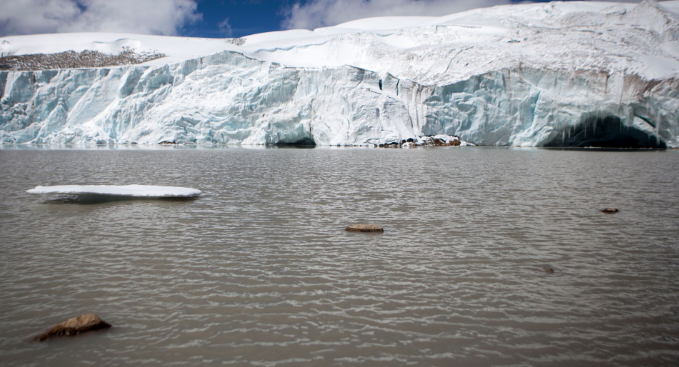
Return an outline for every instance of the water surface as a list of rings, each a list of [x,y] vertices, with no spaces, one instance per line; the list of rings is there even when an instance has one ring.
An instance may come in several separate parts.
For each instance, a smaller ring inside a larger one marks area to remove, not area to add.
[[[348,366],[522,366],[677,365],[679,356],[679,151],[578,151],[479,148],[385,149],[165,149],[153,150],[0,150],[0,359],[5,366],[113,365]],[[203,197],[194,201],[124,201],[83,205],[46,203],[24,191],[40,184],[138,184],[184,186],[203,190]],[[36,343],[28,339],[51,325],[93,311],[115,327],[105,331]],[[342,228],[359,222],[384,225],[385,234],[346,233]],[[610,216],[598,212],[608,206],[622,210]]]

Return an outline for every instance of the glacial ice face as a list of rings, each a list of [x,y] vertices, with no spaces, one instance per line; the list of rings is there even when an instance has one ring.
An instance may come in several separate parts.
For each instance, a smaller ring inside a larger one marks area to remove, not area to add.
[[[678,80],[645,81],[634,75],[555,70],[510,69],[491,72],[448,85],[428,86],[352,67],[314,69],[292,68],[252,59],[233,51],[159,67],[134,66],[115,68],[0,73],[0,85],[4,84],[0,115],[0,139],[5,143],[109,144],[174,142],[181,143],[271,144],[310,141],[320,145],[355,145],[376,144],[425,135],[448,134],[482,145],[542,146],[593,116],[619,118],[623,126],[637,126],[670,146],[679,146]]]
[[[631,131],[640,131],[670,147],[679,147],[679,75],[675,68],[679,37],[677,16],[649,0],[638,6],[583,3],[601,10],[580,13],[572,3],[516,6],[513,10],[483,9],[469,14],[444,17],[442,23],[400,30],[348,33],[318,41],[278,40],[248,47],[247,40],[241,52],[233,49],[181,61],[106,68],[9,72],[0,72],[0,142],[22,144],[155,144],[161,142],[208,144],[271,144],[309,142],[321,145],[361,145],[385,143],[426,135],[449,134],[480,145],[544,146],[573,140],[568,134],[580,129],[586,132],[591,121],[619,120],[619,125]]]
[[[619,118],[623,126],[636,126],[669,146],[679,146],[678,80],[645,81],[634,75],[528,69],[502,70],[480,75],[452,84],[431,87],[353,67],[314,69],[292,68],[252,59],[234,52],[226,52],[203,58],[160,67],[134,67],[0,73],[0,84],[4,84],[0,115],[1,139],[3,143],[109,144],[174,142],[181,143],[271,144],[310,141],[320,145],[354,145],[377,144],[423,135],[449,134],[482,145],[542,146],[593,116]]]
[[[314,70],[287,68],[271,63],[254,60],[234,52],[225,52],[203,58],[160,67],[133,67],[8,73],[0,116],[3,143],[156,143],[164,141],[183,143],[227,143],[260,144],[292,143],[307,139],[319,144],[366,144],[412,136],[416,133],[411,123],[408,105],[379,90],[379,75],[362,69],[350,67]]]
[[[635,75],[610,74],[590,71],[576,72],[549,70],[520,69],[492,72],[450,85],[438,87],[430,98],[425,101],[429,110],[427,121],[422,130],[424,134],[444,133],[461,136],[465,140],[484,145],[543,146],[548,144],[558,146],[556,137],[562,137],[593,118],[602,120],[609,117],[618,119],[621,126],[639,130],[670,147],[678,147],[679,120],[676,112],[679,107],[679,80],[646,81]]]

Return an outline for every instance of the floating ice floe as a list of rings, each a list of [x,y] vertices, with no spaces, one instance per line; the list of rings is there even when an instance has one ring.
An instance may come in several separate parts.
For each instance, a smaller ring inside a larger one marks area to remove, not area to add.
[[[200,195],[202,191],[190,188],[165,186],[131,185],[121,186],[105,185],[63,185],[59,186],[38,186],[33,189],[27,190],[27,193],[36,194],[53,194],[68,195],[72,199],[78,201],[91,201],[111,199],[131,199],[135,198],[148,199],[173,198],[194,198]]]

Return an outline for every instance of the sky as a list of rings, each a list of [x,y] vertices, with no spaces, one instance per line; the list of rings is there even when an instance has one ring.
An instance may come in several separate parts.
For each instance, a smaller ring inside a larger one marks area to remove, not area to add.
[[[257,33],[300,28],[310,29],[334,25],[352,20],[376,16],[421,15],[440,16],[475,8],[523,2],[547,2],[543,0],[526,1],[512,0],[278,0],[55,0],[1,0],[0,13],[0,36],[51,33],[78,32],[114,32],[214,38],[239,37]],[[629,2],[640,2],[632,0],[621,0]]]

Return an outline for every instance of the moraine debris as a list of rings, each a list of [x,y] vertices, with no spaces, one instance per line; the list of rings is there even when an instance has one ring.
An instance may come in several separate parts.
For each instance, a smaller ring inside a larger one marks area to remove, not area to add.
[[[474,144],[463,141],[457,136],[447,135],[435,135],[433,136],[418,136],[418,137],[388,142],[378,145],[378,147],[385,148],[404,148],[417,147],[440,146],[474,146]]]
[[[57,69],[89,68],[102,67],[106,67],[138,64],[166,57],[165,54],[157,52],[138,52],[125,46],[119,54],[108,54],[93,50],[85,50],[81,52],[69,51],[47,54],[35,54],[0,57],[0,70],[21,71]]]

